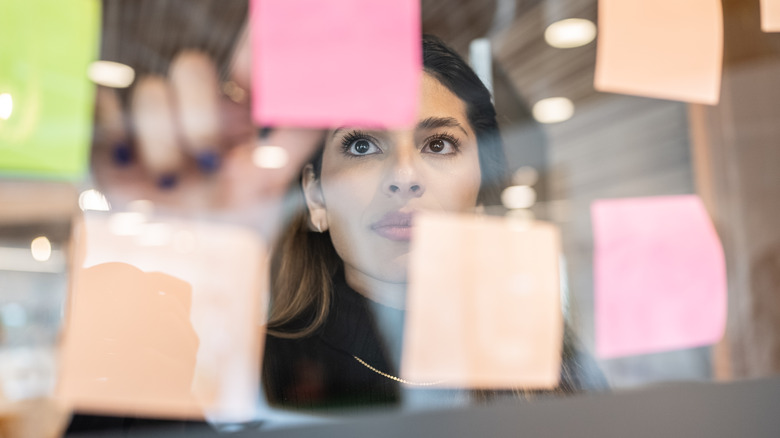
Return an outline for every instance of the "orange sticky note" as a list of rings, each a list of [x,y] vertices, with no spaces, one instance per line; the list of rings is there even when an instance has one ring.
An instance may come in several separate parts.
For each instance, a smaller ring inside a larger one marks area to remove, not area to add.
[[[290,125],[310,127],[368,126],[373,127],[403,127],[415,121],[422,68],[420,0],[254,0],[251,4],[251,16],[253,55],[253,109],[255,121],[262,125]]]
[[[703,205],[696,195],[600,200],[591,206],[594,232],[594,260],[596,340],[597,355],[604,358],[650,353],[713,344],[722,338],[725,329],[727,302],[727,289],[724,254],[715,230]]]
[[[599,30],[594,87],[601,91],[707,104],[717,104],[720,92],[723,44],[723,23],[721,0],[599,0]]]
[[[425,213],[415,217],[409,268],[409,289],[401,373],[404,379],[414,382],[435,382],[444,387],[495,388],[552,388],[559,380],[563,328],[558,271],[560,240],[558,230],[552,225],[539,222],[524,226],[503,218]]]
[[[761,10],[761,27],[764,32],[780,32],[780,1],[776,0],[761,0],[760,6]]]
[[[238,227],[170,219],[163,221],[136,212],[108,213],[88,212],[74,234],[75,253],[58,394],[80,411],[119,415],[137,415],[151,417],[206,417],[218,421],[245,421],[252,418],[258,394],[259,326],[266,280],[264,247],[252,232]]]

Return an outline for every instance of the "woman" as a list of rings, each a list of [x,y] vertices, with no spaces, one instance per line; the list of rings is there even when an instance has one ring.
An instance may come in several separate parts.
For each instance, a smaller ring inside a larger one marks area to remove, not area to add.
[[[379,131],[342,127],[328,133],[320,153],[304,168],[300,191],[305,205],[278,241],[272,268],[272,307],[265,353],[263,379],[269,402],[282,406],[312,408],[399,402],[400,398],[398,371],[407,261],[412,218],[417,211],[473,212],[478,205],[495,204],[504,175],[504,158],[490,93],[464,61],[435,37],[426,36],[423,41],[424,71],[418,122],[414,128],[402,131]],[[571,371],[574,352],[567,337],[566,355],[560,390],[572,391],[583,387]],[[426,382],[406,382],[411,388]]]

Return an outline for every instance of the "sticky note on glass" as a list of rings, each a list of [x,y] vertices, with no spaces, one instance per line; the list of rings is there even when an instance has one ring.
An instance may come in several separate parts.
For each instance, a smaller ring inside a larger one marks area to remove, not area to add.
[[[42,0],[0,1],[0,66],[0,174],[65,179],[78,179],[87,169],[91,140],[94,99],[94,88],[87,78],[88,65],[97,58],[99,47],[101,2],[93,0],[51,1]]]
[[[260,298],[265,292],[265,250],[252,232],[238,227],[170,219],[157,220],[136,212],[109,213],[89,212],[75,234],[75,257],[63,347],[62,372],[57,393],[79,411],[118,415],[136,415],[150,417],[207,417],[215,421],[245,421],[252,418],[258,394],[260,340],[258,330],[263,313]]]
[[[780,1],[776,0],[761,0],[760,6],[761,10],[761,27],[764,32],[780,32]]]
[[[719,101],[723,45],[723,25],[721,0],[599,0],[598,10],[599,30],[594,88],[601,91],[715,105]]]
[[[441,387],[496,388],[552,388],[559,380],[563,328],[558,271],[560,241],[558,229],[545,223],[522,224],[496,217],[426,214],[415,217],[409,268],[409,286],[401,374],[404,379],[417,383],[435,383]]]
[[[725,328],[727,305],[727,288],[724,253],[715,230],[703,205],[696,195],[603,200],[595,201],[591,207],[595,245],[594,259],[596,342],[597,354],[604,358],[651,353],[713,344],[721,339]]]
[[[422,50],[419,0],[252,0],[251,7],[253,74],[253,112],[255,121],[262,125],[290,125],[312,127],[361,126],[372,127],[403,127],[413,123],[416,116],[422,60]]]

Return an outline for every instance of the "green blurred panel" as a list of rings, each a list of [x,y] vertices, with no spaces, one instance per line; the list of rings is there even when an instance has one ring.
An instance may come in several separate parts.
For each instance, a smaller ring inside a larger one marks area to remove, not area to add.
[[[87,78],[88,65],[97,58],[99,46],[100,14],[100,0],[0,0],[0,97],[0,175],[8,175],[63,179],[77,179],[86,173],[91,140],[94,99],[94,86]],[[12,109],[9,116],[8,100],[12,100]]]

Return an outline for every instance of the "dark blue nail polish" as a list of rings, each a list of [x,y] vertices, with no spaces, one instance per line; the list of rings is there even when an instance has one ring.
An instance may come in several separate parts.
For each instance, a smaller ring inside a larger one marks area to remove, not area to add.
[[[269,136],[273,129],[272,127],[261,127],[259,130],[258,135],[260,139],[264,139],[268,137]]]
[[[201,170],[206,173],[210,173],[214,172],[219,168],[220,162],[220,156],[216,152],[212,151],[207,151],[200,153],[197,157],[197,162]]]
[[[158,186],[160,189],[167,190],[171,189],[177,185],[178,179],[175,174],[165,174],[158,179]]]
[[[116,165],[121,166],[126,166],[130,164],[133,158],[132,154],[132,150],[130,145],[127,141],[122,141],[115,144],[112,155],[113,160]]]

